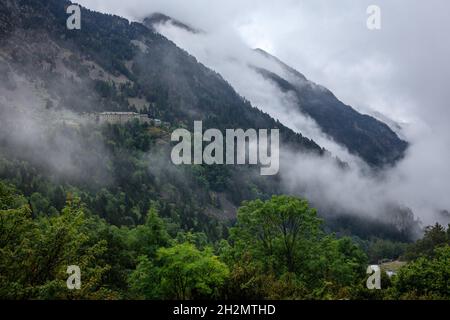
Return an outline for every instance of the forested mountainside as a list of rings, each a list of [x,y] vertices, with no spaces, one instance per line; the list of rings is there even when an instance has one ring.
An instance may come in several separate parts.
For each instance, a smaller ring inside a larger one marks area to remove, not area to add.
[[[4,153],[9,156],[18,155],[20,160],[27,159],[40,165],[45,162],[14,147],[11,137],[15,132],[11,120],[28,111],[30,118],[38,113],[38,118],[70,110],[78,113],[100,111],[136,111],[149,114],[171,124],[174,128],[183,127],[192,128],[194,120],[203,120],[204,126],[221,129],[230,128],[279,128],[282,142],[294,149],[323,154],[324,150],[312,141],[292,131],[252,106],[235,92],[218,74],[206,68],[189,55],[162,36],[138,23],[130,23],[123,18],[82,10],[83,26],[80,32],[67,30],[65,8],[69,2],[56,1],[5,1],[2,8],[2,20],[10,27],[2,29],[0,56],[4,89],[9,101],[3,101],[4,106],[16,109],[1,112],[7,116],[3,117],[4,147],[10,146]],[[157,133],[134,128],[117,129],[125,132],[113,132],[113,136],[105,137],[106,148],[122,144],[119,140],[144,134],[145,144],[127,143],[127,147],[136,148],[137,155],[131,152],[126,159],[118,159],[116,165],[99,161],[95,164],[106,167],[111,179],[106,180],[95,175],[86,176],[89,180],[98,179],[90,186],[102,187],[102,181],[115,181],[115,196],[132,184],[137,189],[128,193],[125,208],[111,222],[121,224],[130,219],[136,223],[143,220],[131,212],[139,211],[143,217],[149,205],[135,205],[147,201],[140,198],[155,188],[162,199],[172,196],[178,198],[179,207],[188,207],[185,219],[189,219],[193,215],[203,215],[207,212],[222,218],[234,218],[237,206],[243,200],[274,193],[277,188],[277,179],[263,180],[255,175],[252,169],[244,169],[244,173],[238,168],[208,166],[184,169],[172,168],[175,173],[184,170],[193,171],[195,188],[170,179],[171,175],[162,176],[166,168],[156,158],[154,173],[166,179],[158,183],[150,179],[144,158],[150,152],[154,154],[164,149],[159,142],[168,143],[170,136],[168,128],[160,128]],[[101,159],[103,150],[91,150],[92,155],[82,148],[76,149],[84,154],[78,156],[82,159]],[[25,86],[33,94],[28,101],[17,101]],[[145,184],[128,181],[145,169]],[[81,128],[83,138],[95,135],[95,130]],[[83,161],[75,164],[84,176]],[[151,139],[158,146],[150,148]],[[49,169],[36,171],[41,173],[53,171]],[[179,200],[181,194],[190,199]],[[125,157],[125,150],[121,150],[120,157]],[[66,127],[63,136],[72,129]],[[39,142],[48,146],[48,140]],[[178,191],[172,192],[165,190],[172,188]],[[31,112],[37,108],[43,112]],[[80,132],[68,134],[79,136]],[[203,192],[192,192],[200,188]]]
[[[324,133],[337,143],[345,147],[351,153],[360,157],[370,165],[379,168],[395,164],[398,160],[402,159],[409,144],[401,139],[384,123],[370,116],[360,113],[342,102],[328,89],[309,80],[301,73],[283,62],[274,56],[261,49],[252,50],[265,60],[255,57],[249,62],[250,66],[266,79],[274,83],[283,94],[290,93],[295,97],[292,107],[289,103],[289,108],[293,108],[314,120]],[[185,31],[196,33],[192,28],[177,20],[160,13],[155,13],[142,22],[149,27],[157,29],[161,25],[170,24]]]
[[[284,192],[277,177],[263,179],[250,167],[202,166],[179,168],[163,162],[169,155],[170,128],[146,128],[138,125],[116,126],[101,129],[82,124],[78,128],[67,127],[67,121],[56,121],[68,110],[79,113],[99,111],[136,111],[150,114],[171,124],[173,128],[180,127],[192,128],[193,120],[203,120],[205,127],[220,128],[280,128],[282,144],[304,152],[329,155],[314,142],[289,129],[252,106],[216,73],[203,66],[187,53],[159,34],[138,23],[131,23],[120,17],[102,14],[83,9],[83,26],[81,31],[67,30],[65,9],[69,1],[3,1],[1,14],[2,30],[0,57],[2,72],[2,152],[5,158],[2,168],[2,176],[15,181],[26,195],[47,198],[49,208],[62,209],[65,193],[75,187],[80,189],[86,202],[111,223],[133,225],[144,221],[149,205],[148,198],[160,201],[164,215],[175,217],[184,227],[206,231],[217,219],[233,219],[237,208],[243,200],[269,197]],[[30,126],[27,118],[46,122],[28,136],[16,139],[21,125]],[[62,149],[70,164],[47,158]],[[388,234],[396,238],[396,227],[375,235]],[[409,239],[408,231],[401,237]]]
[[[282,141],[294,143],[296,147],[319,152],[324,151],[312,141],[289,129],[255,108],[236,93],[219,75],[200,64],[190,55],[159,34],[138,23],[130,23],[122,18],[83,10],[83,28],[81,32],[66,29],[67,15],[64,8],[69,2],[54,0],[51,1],[6,1],[3,15],[16,32],[4,28],[2,50],[7,52],[3,55],[4,59],[12,56],[13,62],[19,62],[23,70],[37,69],[39,76],[51,76],[54,82],[59,82],[71,74],[75,80],[95,81],[96,90],[91,98],[95,101],[86,101],[86,95],[75,94],[61,104],[60,107],[68,107],[76,111],[92,111],[92,107],[103,110],[112,108],[127,110],[130,106],[126,98],[142,98],[141,104],[150,107],[152,113],[169,122],[180,122],[192,127],[194,120],[203,120],[206,126],[222,128],[280,128]],[[68,70],[60,70],[57,65],[60,60]],[[91,68],[97,64],[100,68],[100,72],[92,72]]]
[[[333,93],[324,87],[311,82],[302,74],[261,49],[256,49],[257,52],[275,62],[282,68],[284,74],[279,74],[263,68],[255,67],[261,75],[275,83],[284,92],[293,92],[297,100],[299,110],[313,119],[327,135],[331,137],[338,143],[346,147],[350,152],[359,156],[368,163],[375,166],[381,166],[393,164],[404,156],[408,143],[402,140],[384,123],[370,116],[362,114],[337,99]]]
[[[0,3],[0,275],[0,297],[11,299],[264,299],[323,299],[378,298],[376,294],[367,291],[364,286],[366,263],[403,257],[411,263],[398,280],[388,281],[390,289],[383,297],[389,298],[430,296],[436,298],[447,297],[444,271],[430,291],[425,284],[417,292],[408,286],[417,276],[426,279],[430,271],[440,267],[448,258],[448,232],[439,225],[429,229],[423,241],[412,245],[412,234],[418,223],[409,213],[400,215],[400,223],[388,223],[375,219],[339,217],[324,222],[306,200],[281,194],[284,190],[278,177],[261,177],[254,166],[175,166],[170,163],[170,134],[175,128],[184,127],[192,130],[193,120],[203,120],[205,126],[217,128],[279,128],[283,145],[295,150],[330,157],[328,153],[314,142],[291,130],[254,107],[242,97],[218,74],[198,63],[193,57],[153,30],[118,17],[82,9],[82,30],[68,31],[66,25],[68,0],[5,0]],[[168,123],[159,127],[137,121],[121,124],[94,124],[86,120],[86,113],[101,111],[134,111],[149,114]],[[79,265],[83,270],[83,290],[68,292],[65,281],[67,263]],[[415,272],[418,266],[424,267],[422,273]]]

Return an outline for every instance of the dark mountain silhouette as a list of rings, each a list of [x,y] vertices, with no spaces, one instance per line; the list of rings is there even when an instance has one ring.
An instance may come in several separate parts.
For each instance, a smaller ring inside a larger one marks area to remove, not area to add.
[[[294,93],[298,102],[298,110],[315,120],[324,132],[338,143],[345,146],[350,152],[359,156],[371,165],[380,166],[387,164],[392,164],[403,157],[408,144],[402,140],[384,123],[370,116],[362,114],[342,102],[329,90],[308,80],[304,75],[284,63],[275,57],[260,49],[256,49],[255,51],[278,64],[283,71],[282,75],[260,67],[254,67],[263,77],[275,83],[281,91]]]
[[[169,23],[177,27],[196,34],[198,33],[202,33],[202,31],[194,28],[173,18],[168,16],[161,13],[153,13],[153,14],[143,20],[143,24],[147,26],[152,28],[158,25],[163,24]]]

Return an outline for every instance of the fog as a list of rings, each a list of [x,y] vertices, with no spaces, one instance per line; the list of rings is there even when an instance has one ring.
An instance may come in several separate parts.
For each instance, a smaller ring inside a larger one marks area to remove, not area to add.
[[[37,79],[20,75],[12,70],[18,70],[14,66],[3,70],[10,70],[3,77],[8,79],[8,85],[4,82],[0,83],[0,152],[5,154],[7,161],[28,161],[41,175],[55,179],[66,179],[92,184],[100,182],[104,186],[112,182],[104,164],[109,155],[101,138],[94,134],[88,137],[80,135],[79,126],[90,126],[89,122],[86,118],[67,109],[62,106],[48,108],[47,102],[52,100],[47,90],[42,87]],[[0,59],[2,67],[9,66],[8,62]],[[65,88],[70,91],[70,87]],[[93,150],[97,152],[88,152]]]
[[[308,197],[360,214],[376,214],[385,204],[393,201],[411,208],[425,224],[441,219],[438,212],[450,208],[450,167],[447,160],[450,154],[450,132],[447,123],[450,118],[450,91],[445,88],[450,72],[450,44],[446,39],[450,30],[446,16],[450,8],[450,3],[444,0],[418,1],[395,0],[357,1],[310,0],[306,1],[240,1],[214,2],[203,0],[182,1],[178,0],[129,1],[107,0],[81,0],[80,3],[92,9],[118,14],[137,21],[154,12],[162,12],[196,28],[204,30],[204,34],[193,35],[169,25],[161,26],[159,30],[206,65],[222,74],[241,95],[291,128],[311,138],[350,164],[352,169],[344,172],[327,160],[306,158],[302,155],[285,153],[294,167],[282,174],[291,191],[302,190]],[[315,123],[292,109],[292,97],[280,93],[272,84],[265,81],[248,66],[249,61],[254,64],[269,63],[256,59],[250,48],[259,47],[278,57],[313,81],[329,88],[341,100],[362,112],[371,114],[386,122],[411,144],[405,159],[375,176],[368,175],[361,161],[323,135]],[[381,30],[371,31],[366,28],[366,9],[372,3],[381,7]],[[402,129],[398,128],[393,123],[399,123]]]

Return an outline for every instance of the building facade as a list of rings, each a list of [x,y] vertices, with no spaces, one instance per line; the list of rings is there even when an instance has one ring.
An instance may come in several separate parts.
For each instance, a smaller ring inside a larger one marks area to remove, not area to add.
[[[103,112],[96,115],[98,123],[102,124],[106,123],[117,124],[124,124],[128,122],[132,121],[136,119],[137,120],[141,123],[146,123],[151,124],[152,120],[147,114],[141,114],[133,112]]]

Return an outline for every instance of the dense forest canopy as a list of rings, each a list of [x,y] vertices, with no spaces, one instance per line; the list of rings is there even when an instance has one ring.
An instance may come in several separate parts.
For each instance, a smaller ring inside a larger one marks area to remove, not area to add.
[[[400,298],[449,299],[450,230],[438,225],[428,228],[423,239],[406,247],[402,254],[410,262],[392,278],[383,278],[383,291],[370,291],[365,286],[368,255],[349,237],[340,238],[323,232],[322,222],[306,200],[287,196],[275,196],[266,201],[257,200],[244,203],[239,210],[237,224],[228,230],[229,238],[212,241],[203,233],[174,230],[172,221],[160,217],[157,203],[152,203],[143,224],[135,227],[117,227],[109,224],[96,214],[89,211],[76,194],[69,195],[63,209],[51,215],[34,215],[27,199],[10,184],[0,183],[0,243],[1,247],[0,270],[0,297],[11,299],[215,299],[221,298],[234,299],[396,299]],[[69,291],[66,286],[66,267],[73,264],[78,265],[83,271],[83,285],[81,290]]]

